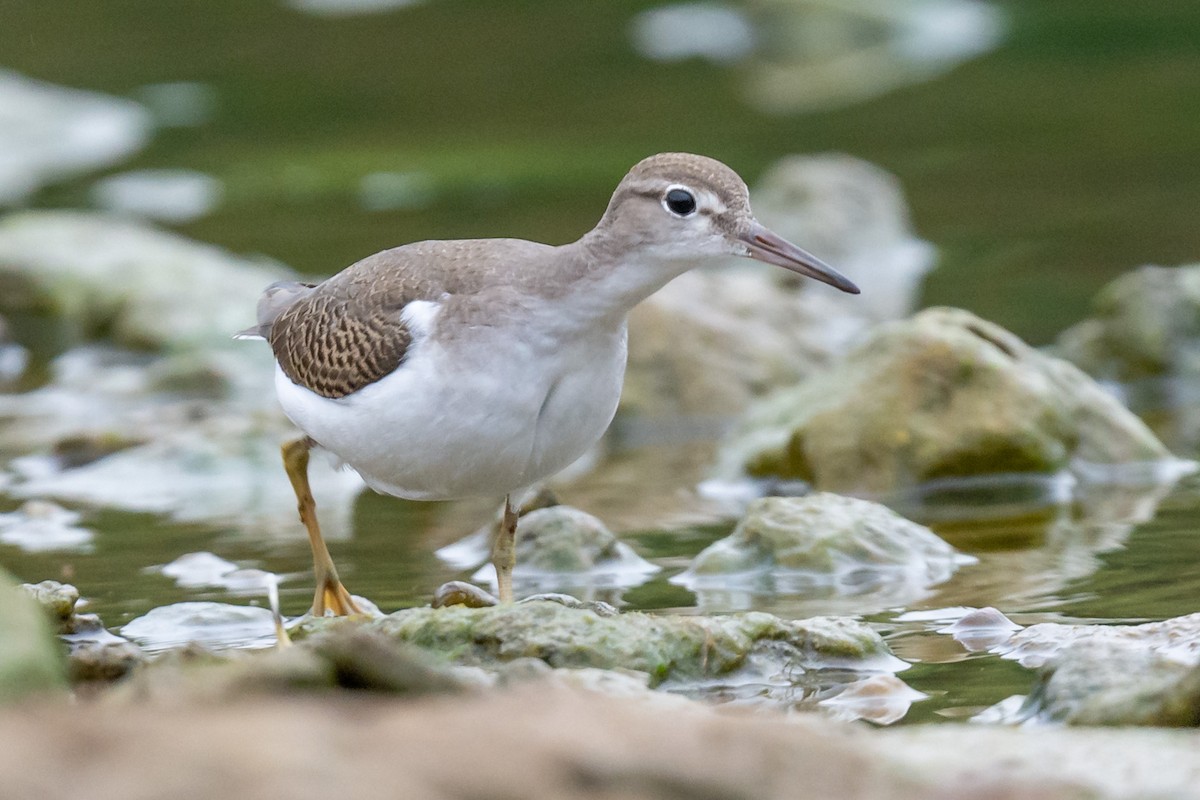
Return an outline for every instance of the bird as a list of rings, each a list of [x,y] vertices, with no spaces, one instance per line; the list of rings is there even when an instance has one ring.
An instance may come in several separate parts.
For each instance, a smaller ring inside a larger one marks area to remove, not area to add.
[[[320,447],[354,470],[377,492],[413,500],[446,500],[477,496],[504,497],[502,521],[492,549],[499,603],[511,603],[519,493],[573,463],[603,436],[617,410],[626,365],[628,313],[640,302],[683,272],[737,255],[781,267],[855,295],[860,291],[848,277],[760,224],[752,214],[747,186],[734,170],[713,158],[685,153],[661,153],[638,161],[620,181],[597,225],[574,242],[556,246],[512,238],[431,240],[406,244],[368,256],[320,283],[278,282],[265,289],[257,305],[257,323],[238,336],[267,340],[275,358],[274,386],[283,411],[303,434],[282,445],[282,457],[312,549],[316,584],[312,615],[360,613],[360,606],[343,585],[322,536],[307,475],[310,449]]]

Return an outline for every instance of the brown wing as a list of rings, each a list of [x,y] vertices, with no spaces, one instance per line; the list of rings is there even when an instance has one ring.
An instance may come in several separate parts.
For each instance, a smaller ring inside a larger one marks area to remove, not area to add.
[[[292,381],[324,397],[342,398],[386,376],[401,364],[413,337],[401,320],[403,302],[371,303],[372,297],[362,298],[336,291],[319,291],[293,304],[276,319],[270,330],[269,341],[280,367]]]

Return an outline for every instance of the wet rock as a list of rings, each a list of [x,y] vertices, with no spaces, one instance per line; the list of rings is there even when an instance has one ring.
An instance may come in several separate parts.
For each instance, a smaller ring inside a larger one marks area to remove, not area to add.
[[[4,124],[0,126],[0,205],[18,205],[45,184],[84,172],[113,165],[138,151],[150,137],[152,124],[149,115],[141,106],[129,100],[37,81],[8,70],[0,70],[0,109],[4,110]]]
[[[23,584],[21,588],[36,602],[64,634],[73,631],[71,620],[75,613],[75,608],[80,598],[78,590],[72,585],[49,580],[34,584]]]
[[[138,646],[131,642],[114,637],[112,641],[93,641],[81,642],[72,646],[68,662],[70,682],[77,687],[81,684],[111,684],[126,677],[146,662],[146,655]]]
[[[28,362],[28,352],[20,345],[12,340],[7,323],[3,316],[0,316],[0,388],[15,381],[23,374]]]
[[[847,594],[860,594],[880,584],[900,583],[912,586],[918,592],[947,579],[961,562],[956,550],[925,527],[907,520],[880,504],[826,493],[799,497],[767,497],[754,502],[731,535],[707,547],[696,556],[688,570],[673,580],[691,588],[730,587],[757,587],[777,593],[828,586]]]
[[[124,625],[120,633],[151,653],[177,648],[193,642],[208,647],[233,648],[260,648],[273,646],[276,642],[276,632],[271,611],[265,608],[242,606],[213,602],[182,602],[156,608]]]
[[[630,316],[629,360],[620,409],[623,415],[721,415],[741,411],[751,399],[827,367],[858,336],[876,322],[908,314],[921,277],[934,260],[933,247],[912,235],[906,206],[896,179],[874,165],[842,155],[791,156],[778,162],[752,190],[752,203],[761,222],[809,249],[871,290],[851,299],[831,288],[797,280],[785,271],[739,260],[720,270],[694,270],[676,279],[633,310]]]
[[[981,646],[1039,672],[1039,683],[1022,705],[1012,697],[984,713],[1000,722],[1048,722],[1084,725],[1200,726],[1200,613],[1141,625],[1100,625],[1041,623],[1022,629],[991,608],[969,613],[945,630],[973,650]]]
[[[233,523],[256,534],[296,534],[295,500],[279,465],[279,441],[295,432],[274,402],[272,359],[265,344],[233,341],[231,335],[253,321],[255,304],[264,285],[293,276],[285,267],[262,259],[248,259],[138,223],[97,214],[43,211],[12,214],[0,220],[0,307],[55,314],[67,343],[101,335],[120,346],[94,344],[70,349],[52,362],[50,382],[23,394],[0,395],[0,441],[6,451],[30,453],[13,464],[12,494],[171,514],[179,520]],[[331,469],[323,458],[313,461],[312,480],[324,526],[334,535],[349,528],[351,505],[364,486],[355,473]],[[96,447],[73,448],[77,442],[96,443]],[[63,452],[81,455],[82,459],[60,457]]]
[[[1169,374],[1187,373],[1196,376],[1200,366],[1200,264],[1175,267],[1145,266],[1120,276],[1102,289],[1092,301],[1092,316],[1063,332],[1056,342],[1056,352],[1097,378],[1126,382]]]
[[[760,612],[717,617],[676,617],[635,613],[607,616],[550,602],[533,602],[490,608],[408,608],[370,624],[400,641],[410,642],[457,663],[492,667],[522,657],[536,657],[555,667],[587,667],[631,669],[651,675],[653,682],[727,675],[746,665],[752,656],[766,654],[795,670],[834,666],[848,670],[894,671],[904,664],[890,655],[880,636],[866,626],[850,620],[829,618],[790,622]]]
[[[94,537],[94,531],[74,524],[82,517],[78,512],[70,511],[48,501],[31,500],[23,504],[16,512],[0,513],[0,542],[16,546],[27,552],[64,551],[90,551]]]
[[[935,307],[905,321],[881,325],[835,368],[762,400],[748,412],[723,447],[721,473],[804,480],[821,489],[854,493],[888,493],[937,479],[998,473],[1054,473],[1064,469],[1171,461],[1170,454],[1145,425],[1081,371],[1069,363],[1039,353],[1002,328],[961,310]],[[1103,470],[1090,470],[1089,477],[1105,477]]]
[[[799,290],[804,299],[828,318],[824,332],[841,329],[831,341],[839,352],[869,324],[904,318],[916,307],[921,281],[937,260],[934,245],[916,236],[902,186],[895,176],[875,164],[841,153],[786,156],[773,164],[755,185],[753,199],[754,213],[765,225],[851,276],[864,291],[860,296],[816,289],[807,279],[789,272],[765,272],[786,286]]]
[[[639,557],[627,544],[621,543],[600,519],[579,509],[561,505],[531,511],[520,518],[517,542],[517,564],[514,570],[514,580],[523,588],[558,585],[563,576],[586,577],[586,582],[599,586],[637,585],[660,568]],[[472,578],[495,583],[495,567],[487,562]]]
[[[893,675],[873,675],[851,684],[838,694],[820,702],[822,708],[831,712],[835,718],[851,721],[861,719],[882,725],[887,725],[900,720],[906,715],[912,703],[925,699],[927,695],[913,689]]]
[[[1187,664],[1151,650],[1119,644],[1111,641],[1081,641],[1065,649],[1045,670],[1026,707],[1042,720],[1079,725],[1134,725],[1200,727],[1200,660]]]
[[[142,224],[100,214],[38,211],[11,214],[0,220],[0,312],[8,308],[47,311],[79,326],[78,334],[87,336],[102,332],[117,343],[140,349],[177,351],[219,345],[233,350],[232,333],[245,327],[263,286],[292,276],[285,267],[265,260],[238,259],[217,247],[203,245]]]
[[[80,596],[75,586],[48,580],[37,584],[25,584],[21,587],[43,610],[68,646],[67,671],[71,684],[77,688],[80,684],[95,683],[107,684],[121,679],[145,662],[146,656],[138,646],[109,632],[97,615],[78,613],[77,606]]]
[[[0,672],[0,701],[9,701],[34,693],[53,691],[65,686],[65,673],[60,644],[56,640],[44,615],[26,591],[21,591],[7,574],[0,570]]]
[[[1200,664],[1200,613],[1161,621],[1134,625],[1082,625],[1051,623],[1042,623],[1017,631],[1005,643],[995,646],[994,651],[1027,667],[1036,668],[1048,664],[1078,643],[1087,642],[1101,642],[1110,644],[1114,647],[1154,652],[1168,659],[1182,664],[1193,665]]]
[[[761,40],[771,46],[760,46],[744,66],[747,102],[766,112],[784,114],[845,106],[881,95],[912,83],[925,81],[1000,45],[1007,27],[1005,14],[996,4],[955,0],[919,0],[903,3],[877,3],[866,7],[850,2],[812,4],[793,0],[767,0],[754,6]]]

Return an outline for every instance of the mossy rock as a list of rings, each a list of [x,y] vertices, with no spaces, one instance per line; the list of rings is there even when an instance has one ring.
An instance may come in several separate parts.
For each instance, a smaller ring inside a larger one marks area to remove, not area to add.
[[[65,688],[66,676],[63,647],[51,630],[50,623],[41,607],[4,572],[0,570],[0,702],[16,699],[31,694]]]
[[[1092,302],[1092,316],[1062,332],[1056,343],[1056,352],[1096,377],[1125,381],[1195,371],[1200,331],[1200,264],[1176,267],[1145,266],[1122,275],[1102,288]]]
[[[435,609],[427,607],[402,610],[368,625],[399,641],[411,643],[453,663],[494,668],[517,659],[536,658],[554,667],[624,669],[648,673],[654,683],[726,675],[742,667],[751,655],[769,653],[792,668],[897,669],[903,664],[891,654],[880,636],[869,627],[851,619],[829,618],[789,621],[758,612],[713,617],[660,615],[631,612],[609,616],[548,601],[535,601],[488,608],[451,607]],[[310,630],[324,628],[322,619],[309,624]]]
[[[1005,473],[1056,473],[1076,461],[1103,464],[1165,460],[1171,455],[1144,424],[1076,366],[1036,351],[1006,330],[960,309],[933,308],[900,322],[881,325],[839,365],[798,385],[774,394],[752,407],[723,446],[720,471],[726,478],[740,475],[804,480],[823,490],[851,493],[883,493],[937,479]]]

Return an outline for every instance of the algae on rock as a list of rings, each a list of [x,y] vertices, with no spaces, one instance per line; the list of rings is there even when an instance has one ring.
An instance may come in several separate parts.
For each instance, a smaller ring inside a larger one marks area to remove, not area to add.
[[[29,694],[64,688],[66,674],[61,645],[56,639],[43,612],[27,593],[19,588],[6,573],[0,570],[0,701],[13,700]]]
[[[920,596],[928,587],[946,580],[963,560],[969,560],[927,528],[910,521],[877,503],[825,493],[798,497],[766,497],[753,502],[731,535],[712,544],[696,556],[688,570],[672,580],[697,591],[707,588],[755,588],[763,585],[770,591],[787,593],[788,586],[806,594],[820,588],[858,596],[872,589],[890,587],[894,606],[895,593]]]
[[[775,393],[754,405],[724,445],[720,470],[727,476],[776,477],[805,480],[826,491],[885,493],[935,479],[1001,473],[1055,473],[1076,463],[1105,465],[1168,460],[1172,456],[1144,424],[1077,367],[1034,350],[1010,332],[960,309],[932,308],[903,321],[881,325],[838,365],[792,388]]]
[[[893,672],[906,666],[889,652],[881,637],[868,626],[850,619],[823,618],[789,622],[761,612],[709,617],[667,616],[630,612],[604,617],[588,610],[568,608],[556,602],[537,601],[480,609],[462,607],[406,609],[369,624],[388,634],[439,654],[456,663],[492,667],[520,658],[535,657],[554,667],[592,667],[635,670],[649,674],[655,684],[667,680],[722,676],[745,666],[752,655],[769,652],[792,668],[837,667],[852,670]]]
[[[1200,364],[1196,359],[1200,352],[1200,264],[1175,267],[1145,266],[1122,275],[1102,288],[1092,301],[1093,315],[1063,332],[1055,343],[1057,352],[1097,378],[1127,381],[1181,372],[1195,373]]]

